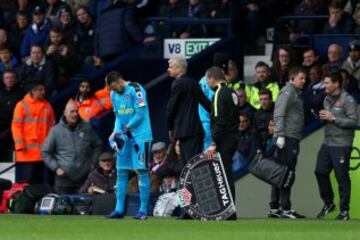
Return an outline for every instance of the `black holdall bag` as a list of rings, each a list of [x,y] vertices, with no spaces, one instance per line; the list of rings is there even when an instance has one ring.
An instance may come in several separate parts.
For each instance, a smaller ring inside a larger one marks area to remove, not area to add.
[[[287,166],[276,162],[272,159],[263,157],[261,150],[259,150],[252,161],[249,166],[249,170],[253,175],[261,180],[274,186],[280,188],[290,188],[294,182],[295,175],[294,171],[290,170]]]

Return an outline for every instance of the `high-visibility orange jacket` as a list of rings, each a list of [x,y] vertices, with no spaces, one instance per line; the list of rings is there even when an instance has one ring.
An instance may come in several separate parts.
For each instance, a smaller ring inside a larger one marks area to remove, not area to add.
[[[95,93],[95,97],[97,98],[104,109],[105,110],[113,109],[112,108],[112,103],[110,97],[110,90],[106,85],[104,88],[99,90]]]
[[[88,122],[91,118],[97,115],[104,110],[99,100],[94,97],[96,96],[92,96],[92,97],[85,100],[80,103],[78,100],[76,100],[74,101],[78,104],[79,110],[79,114],[80,116],[83,120]]]
[[[55,124],[55,115],[50,103],[46,100],[39,100],[33,99],[28,93],[22,100],[17,103],[15,108],[11,128],[13,137],[15,144],[16,156],[16,162],[37,162],[42,161],[41,148],[50,130]]]

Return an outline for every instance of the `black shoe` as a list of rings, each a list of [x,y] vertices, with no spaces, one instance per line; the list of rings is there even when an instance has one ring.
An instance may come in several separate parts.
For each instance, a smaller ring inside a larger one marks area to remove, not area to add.
[[[336,208],[335,204],[333,203],[329,204],[325,204],[319,213],[318,212],[317,218],[319,219],[324,217],[331,212],[333,212]]]
[[[230,221],[236,221],[237,219],[237,214],[235,213],[233,214],[228,218],[225,220]]]
[[[106,216],[105,217],[105,218],[110,219],[122,219],[124,218],[124,214],[120,213],[116,211],[113,211],[113,212]]]
[[[337,220],[341,220],[346,221],[350,219],[350,217],[348,211],[341,211],[337,217],[336,218]]]
[[[300,214],[293,210],[283,210],[282,213],[281,217],[283,218],[296,219],[306,218],[305,216]]]
[[[179,220],[189,220],[193,218],[189,217],[191,216],[186,213],[182,213],[181,215],[176,218]]]
[[[269,219],[270,218],[281,218],[282,216],[282,211],[278,209],[270,209],[270,210],[267,215]]]

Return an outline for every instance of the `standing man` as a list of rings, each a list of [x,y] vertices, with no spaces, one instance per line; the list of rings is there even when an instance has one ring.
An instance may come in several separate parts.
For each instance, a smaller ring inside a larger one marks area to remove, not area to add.
[[[81,119],[79,115],[79,108],[76,102],[71,99],[67,104],[64,111],[64,115],[59,122],[50,132],[42,149],[42,153],[45,163],[51,170],[55,172],[55,191],[60,194],[76,194],[85,181],[91,169],[95,167],[98,161],[102,146],[101,140],[92,128],[90,124]]]
[[[126,81],[122,75],[116,71],[112,71],[107,75],[106,80],[111,90],[110,96],[116,117],[113,133],[109,139],[111,145],[117,152],[117,162],[116,167],[117,171],[116,196],[116,209],[107,217],[110,218],[120,219],[124,217],[124,207],[127,190],[128,180],[128,174],[129,170],[135,170],[138,175],[138,183],[140,195],[140,208],[134,218],[139,220],[143,220],[147,219],[147,214],[150,191],[150,177],[148,171],[148,167],[152,137],[152,133],[151,128],[148,105],[146,97],[146,92],[140,84],[133,82]],[[118,137],[120,132],[127,137]]]
[[[16,175],[16,182],[23,181],[32,184],[43,183],[44,168],[43,159],[41,155],[41,148],[50,130],[55,125],[55,116],[52,108],[49,102],[45,98],[45,85],[41,82],[33,82],[28,86],[29,91],[22,100],[17,103],[15,108],[11,127],[13,138],[15,143]]]
[[[203,146],[203,140],[204,132],[199,117],[198,110],[199,102],[209,113],[211,108],[211,103],[205,96],[201,90],[197,82],[188,76],[186,75],[187,69],[187,63],[185,59],[181,58],[173,58],[169,60],[169,66],[168,70],[170,77],[175,79],[171,86],[171,93],[167,108],[167,125],[169,132],[169,137],[172,142],[175,142],[178,138],[180,141],[180,147],[181,155],[185,163],[194,156],[202,152]]]
[[[342,84],[342,77],[338,72],[325,77],[325,91],[327,95],[324,101],[324,109],[319,112],[319,118],[326,123],[325,128],[325,136],[324,141],[319,151],[317,161],[315,172],[319,188],[320,195],[324,205],[317,218],[322,218],[330,212],[335,211],[335,205],[333,202],[334,195],[329,176],[330,172],[334,170],[339,189],[340,197],[340,212],[336,219],[341,220],[349,220],[349,207],[351,187],[350,177],[348,173],[349,169],[349,163],[354,135],[354,129],[357,125],[357,116],[355,99],[341,88]]]
[[[217,150],[221,155],[226,174],[233,198],[235,200],[235,191],[234,182],[232,176],[232,159],[236,150],[238,142],[239,113],[238,100],[237,94],[227,87],[225,77],[221,68],[217,67],[212,67],[207,70],[206,75],[208,84],[215,92],[214,100],[212,106],[211,117],[212,139],[213,141],[210,146],[206,151],[206,153],[210,158]]]
[[[274,138],[275,136],[278,154],[276,161],[283,165],[288,166],[290,170],[294,171],[297,163],[297,157],[299,153],[299,143],[302,136],[302,131],[304,123],[303,101],[300,93],[305,83],[306,74],[304,69],[296,67],[289,71],[289,81],[284,88],[282,88],[275,104],[274,115]],[[305,218],[291,209],[291,200],[290,202],[291,188],[278,188],[272,185],[271,193],[270,212],[268,213],[268,217],[299,218]]]

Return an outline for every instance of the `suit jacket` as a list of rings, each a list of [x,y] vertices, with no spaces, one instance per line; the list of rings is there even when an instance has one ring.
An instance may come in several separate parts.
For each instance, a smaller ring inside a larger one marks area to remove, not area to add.
[[[211,112],[211,103],[206,97],[201,90],[197,82],[185,74],[174,80],[171,86],[171,94],[168,102],[167,109],[167,124],[168,130],[174,131],[174,138],[184,138],[193,136],[204,133],[200,120],[198,112],[198,107],[200,103],[208,112]]]

